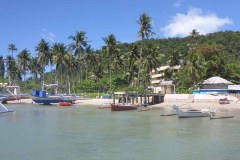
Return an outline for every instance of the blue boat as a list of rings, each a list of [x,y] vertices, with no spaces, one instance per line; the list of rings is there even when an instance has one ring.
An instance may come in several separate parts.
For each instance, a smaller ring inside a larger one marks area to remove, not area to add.
[[[34,90],[32,95],[35,96],[31,99],[36,103],[46,105],[48,105],[61,102],[66,102],[75,103],[75,102],[78,98],[77,96],[69,95],[51,95],[46,93],[46,91],[38,90]]]

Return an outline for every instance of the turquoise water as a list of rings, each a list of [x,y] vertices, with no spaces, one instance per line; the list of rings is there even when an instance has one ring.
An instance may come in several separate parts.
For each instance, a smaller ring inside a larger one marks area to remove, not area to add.
[[[54,105],[50,106],[18,104],[7,104],[8,108],[14,109],[14,113],[0,114],[0,136],[1,140],[0,151],[0,160],[129,160],[189,160],[232,160],[240,159],[240,115],[239,111],[234,112],[235,117],[231,119],[208,120],[210,118],[202,118],[180,119],[174,116],[168,117],[161,117],[163,110],[156,109],[144,112],[131,111],[117,112],[111,112],[110,109],[101,109],[91,106],[87,106],[63,108]]]

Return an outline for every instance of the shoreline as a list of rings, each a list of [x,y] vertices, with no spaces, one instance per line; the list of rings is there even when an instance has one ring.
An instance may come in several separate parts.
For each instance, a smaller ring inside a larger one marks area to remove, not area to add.
[[[235,101],[230,101],[230,104],[220,104],[217,102],[208,102],[210,101],[203,102],[205,101],[198,102],[180,101],[182,102],[177,101],[173,102],[173,101],[169,102],[163,102],[158,104],[150,105],[149,108],[156,109],[160,109],[162,108],[167,109],[171,109],[172,104],[173,105],[177,105],[184,108],[188,108],[190,107],[193,109],[199,109],[208,108],[212,110],[218,109],[223,110],[231,110],[240,109],[240,103],[239,103]],[[92,105],[98,107],[102,105],[106,105],[111,103],[114,101],[111,99],[79,99],[81,100],[77,100],[75,104],[72,106],[76,106],[76,107],[84,105]],[[37,104],[33,102],[32,99],[20,99],[22,100],[8,101],[8,104]]]

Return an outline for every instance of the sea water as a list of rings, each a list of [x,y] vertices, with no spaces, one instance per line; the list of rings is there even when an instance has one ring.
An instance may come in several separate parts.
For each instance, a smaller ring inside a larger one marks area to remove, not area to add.
[[[154,109],[142,112],[134,111],[129,111],[113,112],[109,109],[99,109],[93,106],[83,106],[59,107],[55,105],[48,106],[28,104],[8,104],[7,107],[15,111],[11,113],[0,114],[0,160],[194,160],[235,160],[240,158],[240,111],[234,112],[235,118],[211,120],[208,118],[194,118],[180,119],[175,116],[165,117],[159,116],[165,111],[162,109]]]

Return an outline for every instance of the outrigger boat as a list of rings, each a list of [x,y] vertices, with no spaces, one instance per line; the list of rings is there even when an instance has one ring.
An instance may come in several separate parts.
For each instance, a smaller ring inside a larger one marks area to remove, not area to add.
[[[16,85],[7,85],[7,83],[0,83],[0,97],[4,97],[4,99],[0,102],[3,104],[7,103],[9,101],[13,101],[18,100],[31,98],[30,95],[26,94],[23,94],[20,89],[20,86]]]
[[[55,103],[66,102],[75,103],[76,100],[78,100],[78,97],[74,95],[58,94],[57,93],[57,87],[59,87],[59,85],[57,84],[51,84],[49,85],[43,84],[42,90],[34,90],[32,94],[32,100],[36,103],[45,105],[49,105]],[[51,87],[55,88],[55,92],[54,94],[50,94],[48,93],[44,90],[44,86],[49,87]]]
[[[13,112],[13,110],[9,109],[2,104],[2,100],[3,101],[5,97],[0,97],[0,107],[4,109],[0,110],[0,113],[4,113]]]
[[[184,110],[175,105],[172,106],[172,107],[176,112],[179,118],[186,118],[201,117],[211,117],[215,116],[215,113],[217,112],[213,111],[214,112],[211,111],[210,113],[209,109],[205,109],[199,110],[188,109]]]

